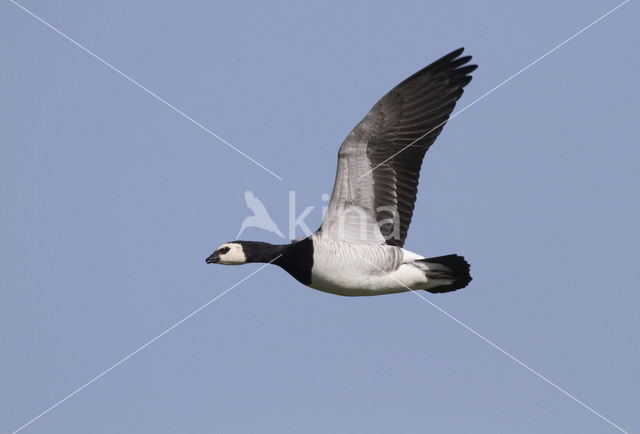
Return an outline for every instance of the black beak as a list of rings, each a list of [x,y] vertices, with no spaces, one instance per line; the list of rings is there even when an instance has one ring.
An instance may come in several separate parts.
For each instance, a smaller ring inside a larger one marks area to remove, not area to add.
[[[206,260],[206,263],[209,264],[215,263],[219,262],[219,256],[217,252],[213,252]]]

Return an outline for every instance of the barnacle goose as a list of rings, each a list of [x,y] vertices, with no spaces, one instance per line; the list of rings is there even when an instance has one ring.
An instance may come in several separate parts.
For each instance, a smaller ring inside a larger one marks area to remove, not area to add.
[[[463,257],[454,254],[429,258],[403,249],[415,204],[420,169],[425,153],[434,142],[448,119],[477,65],[469,65],[470,56],[461,57],[463,47],[441,58],[403,81],[376,103],[367,115],[349,134],[339,149],[337,172],[333,193],[322,226],[313,235],[282,245],[251,241],[235,241],[223,244],[206,259],[207,263],[235,265],[251,262],[273,262],[303,284],[322,291],[347,296],[377,295],[422,289],[434,293],[450,292],[465,287],[471,280],[470,267]]]

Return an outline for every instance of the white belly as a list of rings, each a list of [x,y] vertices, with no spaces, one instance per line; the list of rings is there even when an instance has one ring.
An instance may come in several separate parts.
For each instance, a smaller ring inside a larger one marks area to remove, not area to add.
[[[424,257],[397,247],[382,245],[372,245],[350,244],[319,238],[315,238],[314,243],[314,262],[312,272],[312,281],[309,286],[315,289],[340,295],[351,296],[376,295],[403,292],[413,289],[423,289],[427,282],[424,272],[409,262]]]

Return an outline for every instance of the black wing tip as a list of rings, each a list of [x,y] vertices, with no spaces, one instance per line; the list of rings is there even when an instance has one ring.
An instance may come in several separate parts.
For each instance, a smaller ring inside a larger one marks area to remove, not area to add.
[[[466,65],[458,69],[458,71],[464,73],[465,75],[470,73],[474,71],[478,68],[478,65],[476,64],[468,64],[470,65]]]
[[[478,65],[474,64],[467,64],[472,59],[472,55],[461,56],[464,51],[464,47],[460,47],[437,60],[426,68],[434,67],[434,69],[454,69],[465,74],[467,74],[478,68]]]
[[[446,58],[456,58],[460,56],[464,51],[465,47],[461,47],[455,50],[454,50],[445,56],[443,57]]]
[[[452,79],[459,78],[466,76],[477,68],[477,65],[468,63],[472,58],[472,56],[466,56],[460,57],[464,50],[464,47],[461,47],[440,58],[412,75],[403,81],[401,84],[405,84],[421,78],[429,76],[434,77],[445,75]]]
[[[469,56],[460,57],[464,50],[464,47],[461,47],[440,58],[408,77],[395,87],[394,90],[402,86],[428,76],[435,77],[443,75],[447,75],[451,78],[458,78],[466,76],[471,72],[477,69],[478,65],[473,64],[469,65],[467,64],[473,57]],[[467,81],[463,86],[469,82]]]

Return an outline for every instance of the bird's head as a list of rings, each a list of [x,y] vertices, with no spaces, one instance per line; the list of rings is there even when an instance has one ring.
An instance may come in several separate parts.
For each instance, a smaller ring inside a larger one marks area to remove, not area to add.
[[[216,263],[226,265],[239,265],[247,263],[247,256],[245,253],[242,242],[236,241],[226,243],[217,248],[206,260],[206,264]]]

